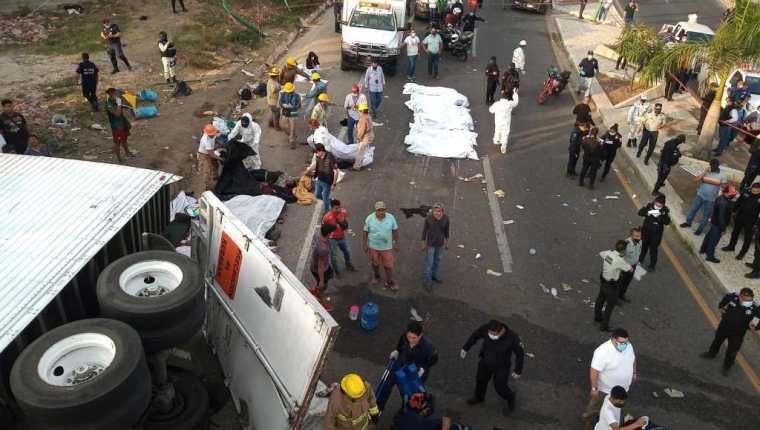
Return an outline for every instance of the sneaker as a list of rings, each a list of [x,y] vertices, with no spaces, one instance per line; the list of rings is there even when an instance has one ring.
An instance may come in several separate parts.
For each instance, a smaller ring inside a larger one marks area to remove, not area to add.
[[[119,69],[113,69],[111,73],[112,75],[118,73],[119,73]]]
[[[684,228],[686,228],[691,227],[691,223],[685,222],[681,224],[680,223],[679,227]]]
[[[410,319],[414,320],[415,321],[420,322],[424,321],[424,318],[423,317],[419,315],[418,311],[413,307],[411,307],[410,310]]]
[[[500,149],[501,154],[506,154],[507,150],[507,149],[506,145],[502,145],[501,144]]]
[[[698,229],[694,231],[694,235],[698,236],[702,234],[703,230],[702,228],[698,228]]]
[[[735,248],[731,246],[726,246],[721,248],[721,250],[725,252],[731,252],[735,250]]]
[[[746,267],[753,268],[753,265],[750,263],[746,262],[744,263]]]
[[[435,277],[433,277],[432,280],[435,283],[439,284],[443,284],[443,281],[442,280]]]
[[[706,259],[706,261],[714,263],[720,263],[720,260],[714,257],[710,256],[709,255]]]

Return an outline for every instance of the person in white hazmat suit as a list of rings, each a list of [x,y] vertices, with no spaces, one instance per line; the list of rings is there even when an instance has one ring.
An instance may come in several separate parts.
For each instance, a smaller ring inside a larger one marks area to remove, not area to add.
[[[642,93],[639,100],[634,103],[629,110],[627,118],[629,129],[626,147],[637,147],[637,141],[640,137],[642,132],[642,121],[645,115],[651,108],[646,95]]]
[[[494,114],[494,119],[495,127],[493,139],[493,143],[500,146],[501,153],[505,155],[511,126],[511,118],[513,109],[519,104],[519,98],[516,89],[511,88],[506,91],[502,92],[502,98],[489,107],[489,112]]]
[[[521,40],[518,47],[513,50],[512,63],[515,63],[515,68],[521,75],[525,75],[525,61],[526,61],[525,57],[524,48],[527,44],[526,40]]]
[[[261,128],[253,119],[251,113],[244,113],[228,135],[228,142],[238,137],[240,142],[245,144],[251,148],[255,153],[255,155],[248,156],[243,161],[244,166],[249,170],[254,170],[261,169],[262,164],[259,151],[261,135]]]

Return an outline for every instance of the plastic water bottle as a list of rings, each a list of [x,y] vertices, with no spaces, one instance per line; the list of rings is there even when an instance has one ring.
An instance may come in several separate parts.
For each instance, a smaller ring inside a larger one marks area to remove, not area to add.
[[[351,305],[353,306],[350,306],[349,315],[349,319],[353,321],[357,321],[360,310],[359,306],[355,305]]]
[[[372,331],[376,329],[378,324],[379,310],[378,305],[371,301],[364,304],[361,308],[361,317],[360,324],[363,329],[367,331]]]

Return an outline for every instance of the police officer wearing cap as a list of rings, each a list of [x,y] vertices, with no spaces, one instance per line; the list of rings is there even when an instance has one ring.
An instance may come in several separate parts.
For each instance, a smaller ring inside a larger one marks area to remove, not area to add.
[[[642,233],[642,249],[639,261],[643,266],[647,253],[649,253],[649,265],[645,268],[651,272],[655,271],[658,253],[658,248],[661,241],[665,226],[670,224],[669,208],[665,205],[666,199],[663,194],[658,194],[653,201],[642,207],[638,210],[638,215],[645,218],[641,227]]]
[[[702,353],[699,357],[711,359],[716,357],[723,342],[728,339],[728,343],[723,366],[722,373],[725,377],[733,365],[737,354],[741,347],[744,336],[748,328],[757,330],[760,317],[760,307],[753,302],[754,294],[750,288],[742,288],[738,294],[732,293],[725,295],[718,306],[722,316],[713,341],[708,351]]]
[[[522,374],[525,353],[519,335],[507,327],[503,322],[493,320],[474,331],[460,351],[460,356],[463,360],[469,351],[481,338],[483,342],[480,352],[476,378],[476,385],[474,396],[466,401],[468,405],[474,405],[484,401],[488,382],[493,378],[495,391],[508,403],[502,409],[503,415],[508,415],[516,409],[516,395],[508,386],[511,364],[511,358],[514,353],[516,362],[514,370],[510,375],[517,380]]]
[[[744,239],[739,253],[737,254],[736,259],[742,260],[749,249],[750,244],[752,243],[753,231],[758,222],[758,216],[760,216],[760,183],[755,183],[748,189],[743,190],[734,208],[735,212],[733,230],[731,234],[730,241],[728,245],[722,248],[722,251],[730,252],[734,251],[739,239],[741,233]]]
[[[619,279],[622,272],[632,271],[633,267],[625,261],[625,256],[627,245],[626,240],[617,240],[614,250],[608,250],[600,252],[599,255],[602,259],[603,263],[600,278],[600,290],[594,306],[594,322],[600,322],[600,331],[610,331],[609,326],[610,318],[619,298],[620,294],[618,288]],[[601,312],[604,306],[604,313]]]

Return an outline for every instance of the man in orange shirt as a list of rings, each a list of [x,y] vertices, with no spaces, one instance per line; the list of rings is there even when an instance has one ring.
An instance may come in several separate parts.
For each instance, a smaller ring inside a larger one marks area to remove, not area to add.
[[[355,269],[351,261],[350,251],[345,236],[345,232],[348,228],[348,217],[347,210],[341,206],[341,202],[335,198],[331,202],[331,209],[323,216],[323,224],[328,225],[333,225],[337,228],[328,237],[330,252],[331,266],[337,277],[339,274],[337,259],[337,247],[341,250],[344,257],[346,269],[353,272]]]

